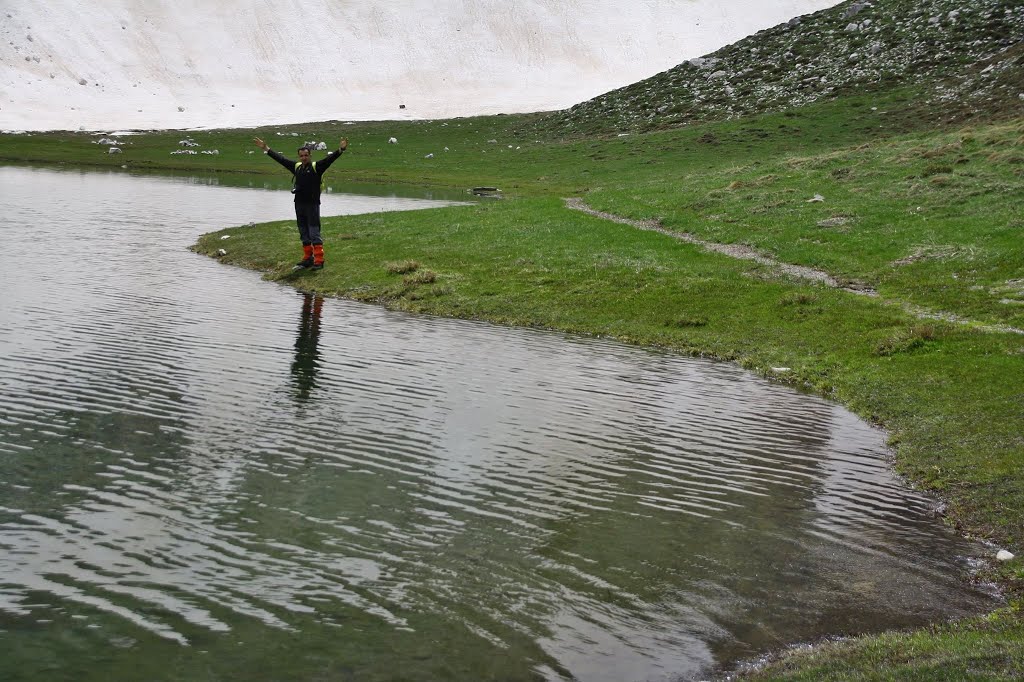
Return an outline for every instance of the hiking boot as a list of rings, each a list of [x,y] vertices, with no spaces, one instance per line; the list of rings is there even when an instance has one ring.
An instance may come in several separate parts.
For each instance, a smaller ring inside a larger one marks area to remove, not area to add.
[[[315,263],[311,264],[310,268],[313,270],[319,270],[323,269],[325,263],[321,262],[319,263]]]
[[[298,262],[295,266],[297,268],[307,269],[308,268],[314,267],[314,260],[312,256],[310,256]]]

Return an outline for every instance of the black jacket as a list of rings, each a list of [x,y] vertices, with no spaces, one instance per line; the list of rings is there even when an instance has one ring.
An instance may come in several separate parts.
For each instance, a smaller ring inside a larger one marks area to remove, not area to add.
[[[321,177],[335,160],[341,156],[341,152],[337,150],[330,152],[324,159],[318,160],[306,166],[285,157],[272,149],[267,152],[269,156],[286,168],[295,176],[294,197],[295,203],[320,203],[321,183]]]

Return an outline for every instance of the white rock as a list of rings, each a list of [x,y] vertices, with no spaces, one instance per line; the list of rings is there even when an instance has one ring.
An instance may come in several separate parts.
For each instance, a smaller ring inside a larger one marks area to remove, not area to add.
[[[388,144],[397,144],[398,140],[394,137],[390,137],[388,140]]]
[[[227,254],[226,250],[224,249],[218,249],[217,254],[219,256],[226,256]]]
[[[429,153],[423,158],[429,159],[434,158],[434,157],[433,153]]]
[[[224,235],[219,239],[224,240],[228,239],[232,236],[230,235]]]
[[[819,194],[815,194],[812,198],[807,200],[806,203],[815,203],[824,202],[824,199],[825,200],[823,196]]]
[[[791,368],[787,367],[773,367],[770,369],[774,372],[778,373],[782,373],[791,371]]]
[[[1015,555],[1010,552],[1006,550],[1001,550],[996,554],[996,559],[1003,562],[1009,561],[1015,558]]]
[[[117,147],[110,147],[108,151],[108,154],[118,154],[123,153],[121,149]]]

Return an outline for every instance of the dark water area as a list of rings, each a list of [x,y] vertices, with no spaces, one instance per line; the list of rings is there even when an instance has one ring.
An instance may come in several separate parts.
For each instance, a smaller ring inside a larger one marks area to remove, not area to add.
[[[738,368],[594,339],[395,313],[371,306],[305,295],[186,250],[200,234],[225,227],[292,217],[288,192],[206,179],[0,167],[0,518],[0,680],[689,680],[712,667],[820,635],[871,632],[982,612],[996,601],[968,582],[968,558],[981,550],[944,528],[931,512],[929,500],[898,483],[889,472],[883,435],[839,406],[757,378]],[[333,193],[324,204],[324,214],[423,208],[444,203]],[[342,246],[327,244],[329,267],[343,263]]]

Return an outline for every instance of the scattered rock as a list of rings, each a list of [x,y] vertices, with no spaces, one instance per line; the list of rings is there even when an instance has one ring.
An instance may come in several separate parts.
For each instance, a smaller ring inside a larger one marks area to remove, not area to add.
[[[1009,561],[1014,559],[1015,555],[1010,552],[1006,550],[1001,550],[997,553],[996,558],[997,560],[1003,562]]]
[[[222,248],[223,249],[218,249],[217,254],[217,255],[222,257],[227,255],[227,251],[226,250]]]
[[[219,239],[224,240],[228,239],[232,236],[230,235],[224,235]]]
[[[388,144],[397,144],[398,140],[394,137],[390,137],[388,140]]]
[[[854,16],[859,13],[864,9],[869,6],[869,2],[857,2],[848,7],[842,18],[849,18]]]
[[[824,202],[825,198],[819,194],[815,194],[814,196],[806,201],[806,203],[815,203]]]
[[[115,147],[110,147],[108,150],[108,154],[121,154],[122,152],[121,148]]]

